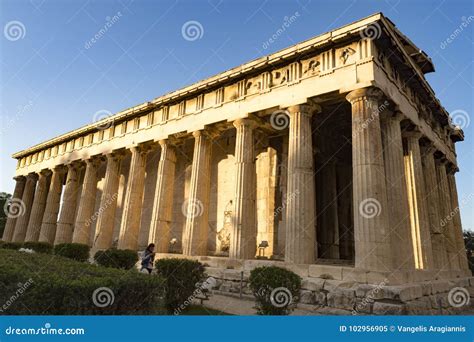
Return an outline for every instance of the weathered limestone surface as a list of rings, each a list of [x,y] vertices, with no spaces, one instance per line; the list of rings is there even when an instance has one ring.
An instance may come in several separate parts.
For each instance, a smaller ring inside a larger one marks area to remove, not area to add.
[[[256,173],[254,139],[253,131],[255,123],[248,119],[242,119],[234,122],[237,134],[235,149],[235,160],[236,174],[234,208],[232,220],[232,227],[229,258],[238,259],[251,259],[255,257],[256,251],[256,237],[257,233],[256,226]]]
[[[174,182],[176,163],[176,157],[175,148],[166,140],[160,140],[161,152],[158,168],[155,191],[152,217],[151,219],[150,236],[149,241],[155,242],[157,253],[167,253],[169,249],[170,238],[171,234],[171,225],[173,201]]]
[[[316,246],[315,191],[313,175],[314,171],[312,145],[312,140],[311,117],[316,108],[304,104],[288,108],[289,116],[288,174],[287,193],[286,222],[286,238],[285,261],[300,264],[310,264],[314,262],[317,253]]]
[[[210,185],[210,177],[211,143],[207,132],[203,131],[197,131],[193,133],[195,139],[193,160],[189,192],[186,209],[183,213],[186,217],[186,224],[183,239],[183,255],[203,255],[207,254],[208,212],[208,208]]]
[[[29,174],[26,178],[26,182],[24,190],[22,197],[22,201],[25,209],[24,212],[17,220],[14,231],[12,241],[15,242],[23,242],[25,238],[27,230],[29,220],[32,208],[36,185],[38,177],[36,174]]]
[[[122,218],[121,223],[118,248],[125,249],[136,250],[138,246],[138,242],[140,223],[140,216],[142,205],[144,189],[146,161],[146,156],[149,151],[148,147],[132,147],[132,155],[131,164],[129,172],[129,178],[127,185]]]
[[[387,193],[390,229],[390,241],[392,252],[393,269],[414,269],[415,266],[412,245],[412,239],[410,225],[410,217],[407,190],[407,186],[405,180],[405,174],[402,137],[400,123],[404,116],[399,112],[393,113],[389,112],[382,116],[381,124],[382,132]]]
[[[25,241],[30,241],[34,242],[38,241],[40,232],[48,194],[49,184],[50,171],[44,171],[39,174],[39,177],[34,199],[31,213],[26,234]]]
[[[118,154],[107,154],[107,166],[100,204],[99,213],[97,220],[96,231],[93,248],[96,250],[102,250],[110,248],[112,246],[113,238],[113,231],[115,220],[115,215],[117,203],[119,180],[119,174],[122,155]]]
[[[2,239],[4,241],[9,242],[12,240],[17,219],[19,212],[17,212],[11,209],[9,215],[7,215],[7,220],[4,231]],[[15,188],[12,197],[12,203],[18,203],[19,200],[21,200],[25,186],[26,182],[26,177],[22,176],[19,176],[14,178],[16,182]]]
[[[57,226],[57,230],[54,244],[68,243],[72,242],[73,233],[78,193],[80,185],[79,183],[80,179],[80,171],[77,165],[72,164],[68,165],[68,169],[62,204],[61,210]]]
[[[383,152],[379,114],[379,103],[382,94],[378,88],[366,88],[353,91],[346,97],[352,106],[352,122],[353,178],[354,227],[355,241],[356,266],[365,269],[386,271],[392,269],[392,261],[390,243],[390,232],[388,216],[387,194],[384,168]]]
[[[59,212],[61,195],[65,170],[63,167],[59,167],[52,170],[51,182],[44,214],[40,232],[39,241],[44,242],[53,243],[55,239],[58,215]]]
[[[91,228],[91,224],[93,219],[96,198],[98,177],[98,161],[89,159],[85,161],[86,165],[85,172],[81,195],[73,233],[73,243],[89,244]]]

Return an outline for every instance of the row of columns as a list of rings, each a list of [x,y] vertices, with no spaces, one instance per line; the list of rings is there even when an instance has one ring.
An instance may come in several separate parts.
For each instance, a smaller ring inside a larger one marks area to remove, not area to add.
[[[379,110],[382,93],[379,89],[371,87],[352,91],[347,97],[352,107],[352,151],[355,259],[356,267],[370,270],[391,271],[395,269],[466,269],[455,180],[453,170],[447,171],[445,162],[435,157],[434,148],[420,148],[421,135],[415,132],[402,135],[401,125],[402,113],[383,113]],[[81,165],[76,163],[46,171],[18,178],[13,197],[22,199],[26,209],[23,216],[8,219],[3,239],[7,241],[41,241],[53,243],[75,242],[89,243],[90,227],[94,214],[100,159],[93,158],[85,162],[85,174],[76,215]],[[314,263],[317,255],[315,186],[314,177],[312,127],[312,115],[320,111],[319,106],[303,104],[287,108],[289,115],[287,198],[285,217],[286,227],[285,261],[304,265]],[[256,243],[256,215],[255,122],[248,118],[236,120],[235,170],[236,176],[230,250],[229,258],[250,259],[255,257]],[[207,255],[212,137],[207,129],[193,132],[194,150],[189,193],[186,204],[186,222],[183,237],[183,255]],[[176,147],[167,139],[159,142],[161,148],[150,228],[149,241],[156,244],[158,252],[168,253],[176,161]],[[123,209],[118,247],[122,249],[137,249],[145,178],[146,157],[150,147],[137,146],[130,149],[132,155]],[[120,169],[123,153],[116,152],[106,155],[106,171],[97,219],[93,248],[97,250],[110,248],[112,244],[119,184]],[[454,211],[456,215],[441,228],[442,218]],[[67,171],[67,175],[60,214],[59,210],[63,183]]]

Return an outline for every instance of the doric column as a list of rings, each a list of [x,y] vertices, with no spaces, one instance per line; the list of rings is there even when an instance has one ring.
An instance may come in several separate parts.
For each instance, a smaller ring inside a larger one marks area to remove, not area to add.
[[[170,144],[168,140],[160,140],[161,152],[158,167],[153,207],[152,218],[150,230],[149,241],[155,243],[157,253],[167,253],[169,250],[169,246],[171,231],[171,225],[173,202],[174,182],[176,163],[176,158],[175,147]]]
[[[289,129],[288,163],[286,217],[285,261],[298,264],[310,264],[314,263],[317,253],[316,246],[316,224],[315,211],[316,211],[312,136],[311,117],[316,108],[306,104],[296,105],[288,108],[290,118]]]
[[[382,141],[386,180],[388,208],[390,234],[390,243],[392,254],[393,269],[404,269],[411,270],[415,268],[410,222],[409,207],[405,174],[403,144],[400,123],[403,118],[403,114],[399,112],[394,112],[386,111],[381,117]]]
[[[446,252],[445,239],[443,234],[441,225],[440,206],[440,201],[438,191],[438,185],[435,162],[434,153],[436,149],[433,145],[429,144],[423,146],[421,155],[422,159],[426,197],[425,202],[426,200],[427,205],[432,247],[433,259],[433,267],[439,270],[448,268],[449,264]]]
[[[89,159],[85,161],[86,166],[82,190],[73,233],[73,243],[90,244],[90,235],[92,219],[94,214],[95,205],[97,189],[99,159]]]
[[[458,256],[459,260],[460,270],[469,270],[469,268],[463,234],[460,212],[460,208],[455,177],[456,168],[450,168],[447,176],[449,188],[449,192],[451,201],[451,206],[453,214],[453,235],[456,243]]]
[[[7,214],[7,219],[3,235],[2,240],[6,242],[10,242],[12,240],[17,220],[18,217],[23,214],[23,209],[24,209],[21,205],[22,202],[20,202],[23,194],[26,182],[26,177],[22,176],[14,177],[16,183],[13,195],[10,202],[10,208]]]
[[[71,243],[73,234],[75,216],[77,204],[78,193],[80,186],[80,169],[78,164],[69,164],[61,209],[57,226],[57,231],[54,244]]]
[[[433,269],[433,260],[431,238],[429,227],[429,219],[426,201],[423,166],[421,160],[420,143],[421,133],[417,132],[406,132],[406,139],[405,170],[409,202],[412,239],[415,261],[415,267],[421,269]]]
[[[379,102],[383,94],[379,89],[373,87],[354,90],[345,97],[352,104],[352,142],[353,178],[354,231],[355,255],[355,267],[377,271],[390,271],[393,266],[391,259],[390,232],[389,226],[385,171],[383,153],[381,132],[379,116],[380,112]]]
[[[39,178],[36,190],[32,209],[28,225],[25,241],[30,241],[34,242],[38,241],[39,237],[44,213],[46,205],[47,198],[49,186],[49,177],[52,171],[46,170],[39,173]]]
[[[104,250],[109,248],[112,246],[114,225],[115,221],[115,216],[117,204],[120,170],[122,155],[118,154],[107,154],[107,164],[104,184],[101,199],[98,217],[96,227],[96,232],[94,240],[94,250]]]
[[[235,155],[235,169],[236,174],[234,192],[234,208],[232,218],[232,228],[229,255],[230,258],[239,259],[254,259],[256,252],[256,237],[257,233],[256,220],[256,174],[254,138],[254,134],[255,122],[249,119],[239,119],[233,122],[236,132]]]
[[[449,269],[454,270],[459,270],[460,268],[458,254],[458,247],[453,233],[454,229],[453,221],[451,216],[452,212],[451,203],[450,192],[447,175],[446,166],[446,159],[436,159],[435,163],[436,167],[438,184],[439,206],[440,209],[441,225],[445,239],[445,245],[448,258]]]
[[[131,148],[132,155],[131,160],[128,180],[126,188],[120,231],[118,246],[119,249],[124,249],[137,250],[138,246],[138,238],[143,200],[146,163],[146,156],[149,150],[147,147],[141,146]]]
[[[204,131],[197,131],[193,133],[195,140],[189,194],[186,204],[186,221],[185,232],[183,240],[183,255],[206,255],[207,253],[209,197],[210,192],[211,152],[211,142]]]
[[[55,240],[57,223],[58,216],[64,176],[66,168],[60,166],[53,169],[51,179],[50,186],[47,199],[46,206],[43,217],[39,239],[40,242],[47,242],[52,244]]]
[[[22,202],[25,209],[23,215],[18,217],[13,235],[12,242],[24,242],[25,237],[32,208],[38,175],[31,173],[26,178],[26,182],[25,187],[22,198]]]

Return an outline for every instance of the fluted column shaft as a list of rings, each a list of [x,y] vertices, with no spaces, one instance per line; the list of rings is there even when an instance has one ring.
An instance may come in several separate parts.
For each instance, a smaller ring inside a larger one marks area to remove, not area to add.
[[[429,228],[431,235],[431,239],[433,258],[433,267],[440,270],[445,269],[449,266],[445,243],[445,238],[442,232],[440,211],[440,202],[438,190],[438,185],[434,154],[435,150],[434,146],[423,146],[421,157],[422,155],[422,160],[424,176],[424,180],[426,195],[426,199],[428,214]]]
[[[24,213],[18,217],[13,235],[12,242],[24,242],[31,212],[33,203],[36,185],[38,177],[36,174],[29,174],[26,178],[26,182],[25,187],[22,198],[22,202],[24,206]]]
[[[112,246],[113,238],[113,234],[117,202],[120,173],[120,168],[122,156],[113,154],[107,154],[107,164],[104,184],[101,199],[99,211],[96,228],[96,232],[94,240],[94,250],[102,250],[110,248]]]
[[[64,176],[65,172],[65,168],[61,167],[56,167],[58,168],[53,169],[51,179],[50,186],[47,199],[46,206],[43,217],[39,239],[40,242],[47,242],[52,244],[55,240],[57,223],[58,216]]]
[[[407,152],[405,158],[406,172],[406,176],[411,216],[412,239],[415,258],[415,266],[420,269],[433,269],[433,260],[431,238],[429,227],[429,219],[428,210],[426,202],[426,194],[424,180],[424,173],[421,158],[420,144],[419,141],[421,134],[417,132],[407,133],[406,142],[407,140]]]
[[[453,212],[448,181],[445,161],[437,159],[435,163],[437,172],[438,185],[439,203],[441,221],[441,225],[445,239],[445,245],[448,258],[449,268],[453,270],[459,270],[460,268],[458,253],[458,248],[454,234],[454,225],[450,214]]]
[[[43,217],[45,210],[48,192],[49,186],[49,177],[51,173],[50,171],[44,171],[39,174],[39,177],[36,190],[29,222],[25,239],[25,241],[29,241],[34,242],[38,241],[40,233]]]
[[[256,252],[256,237],[257,233],[256,224],[256,171],[254,145],[254,131],[255,123],[248,119],[239,119],[233,122],[236,129],[235,162],[236,174],[234,192],[234,207],[232,219],[232,228],[229,255],[230,258],[239,259],[254,259]]]
[[[195,140],[189,194],[187,201],[186,221],[185,232],[183,240],[183,255],[207,255],[208,226],[209,198],[210,191],[211,153],[211,142],[203,131],[197,131],[193,133]]]
[[[315,210],[316,212],[313,154],[311,120],[312,112],[315,108],[305,104],[288,108],[290,118],[289,125],[288,168],[286,220],[285,262],[301,264],[310,264],[314,263],[317,253],[316,246],[316,227]]]
[[[71,243],[73,234],[75,216],[77,204],[78,193],[80,185],[79,183],[80,179],[80,171],[78,165],[74,164],[68,165],[68,170],[62,204],[57,227],[57,231],[54,244],[67,243]]]
[[[86,166],[82,190],[73,234],[73,243],[90,244],[90,235],[92,219],[94,213],[97,189],[98,175],[98,161],[89,159],[85,161]]]
[[[22,208],[19,206],[24,190],[26,182],[26,177],[22,176],[14,178],[16,182],[15,188],[10,204],[10,208],[7,214],[7,219],[3,234],[2,240],[6,242],[12,241],[13,236],[17,219],[21,213]]]
[[[352,106],[352,139],[353,179],[354,231],[355,255],[355,267],[377,271],[388,271],[392,269],[390,238],[385,171],[382,146],[382,141],[379,114],[379,102],[382,96],[382,92],[376,88],[356,89],[346,97]]]
[[[450,192],[451,206],[453,213],[453,234],[455,242],[457,247],[457,251],[459,260],[459,265],[461,270],[469,270],[468,262],[467,258],[465,245],[463,235],[462,225],[461,221],[459,201],[458,196],[456,183],[455,176],[453,172],[449,172],[447,176]]]
[[[131,150],[132,154],[128,180],[126,190],[121,223],[118,247],[120,249],[138,250],[138,239],[143,199],[146,163],[146,156],[149,150],[145,147],[133,147]]]
[[[393,268],[411,270],[415,268],[414,255],[412,246],[412,242],[409,207],[405,174],[403,145],[400,122],[403,118],[402,112],[386,113],[381,118],[382,139],[385,168],[389,220],[390,226],[390,244],[392,255]]]
[[[175,149],[170,143],[165,140],[160,140],[161,151],[158,167],[153,208],[149,240],[155,244],[157,253],[167,253],[169,250],[169,246],[171,231],[171,225],[173,202],[174,182],[176,163],[176,154]]]

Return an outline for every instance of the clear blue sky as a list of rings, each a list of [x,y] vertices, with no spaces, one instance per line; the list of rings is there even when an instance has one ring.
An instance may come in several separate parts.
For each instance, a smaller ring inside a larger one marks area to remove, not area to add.
[[[181,0],[177,1],[125,0],[82,1],[38,0],[0,0],[0,22],[2,30],[0,40],[0,83],[1,95],[0,110],[2,122],[0,157],[0,191],[12,192],[15,161],[10,158],[12,153],[92,122],[97,111],[104,110],[116,112],[151,99],[255,58],[278,50],[377,12],[383,12],[410,38],[433,59],[437,71],[426,76],[448,112],[461,111],[461,119],[471,119],[464,128],[466,141],[457,145],[461,172],[457,176],[460,198],[471,198],[461,209],[465,228],[474,229],[474,167],[473,68],[473,21],[443,49],[441,45],[469,16],[474,15],[472,1],[410,1],[406,0],[366,1],[321,1],[311,0],[281,1]],[[203,26],[202,37],[193,41],[183,39],[182,24],[192,20],[197,21]],[[266,49],[262,47],[283,23],[286,17],[292,17],[297,11],[299,16],[284,33]],[[85,45],[115,15],[119,18],[88,50]],[[20,36],[15,36],[14,27],[5,34],[5,26],[12,21],[19,21],[25,28],[20,27]]]

